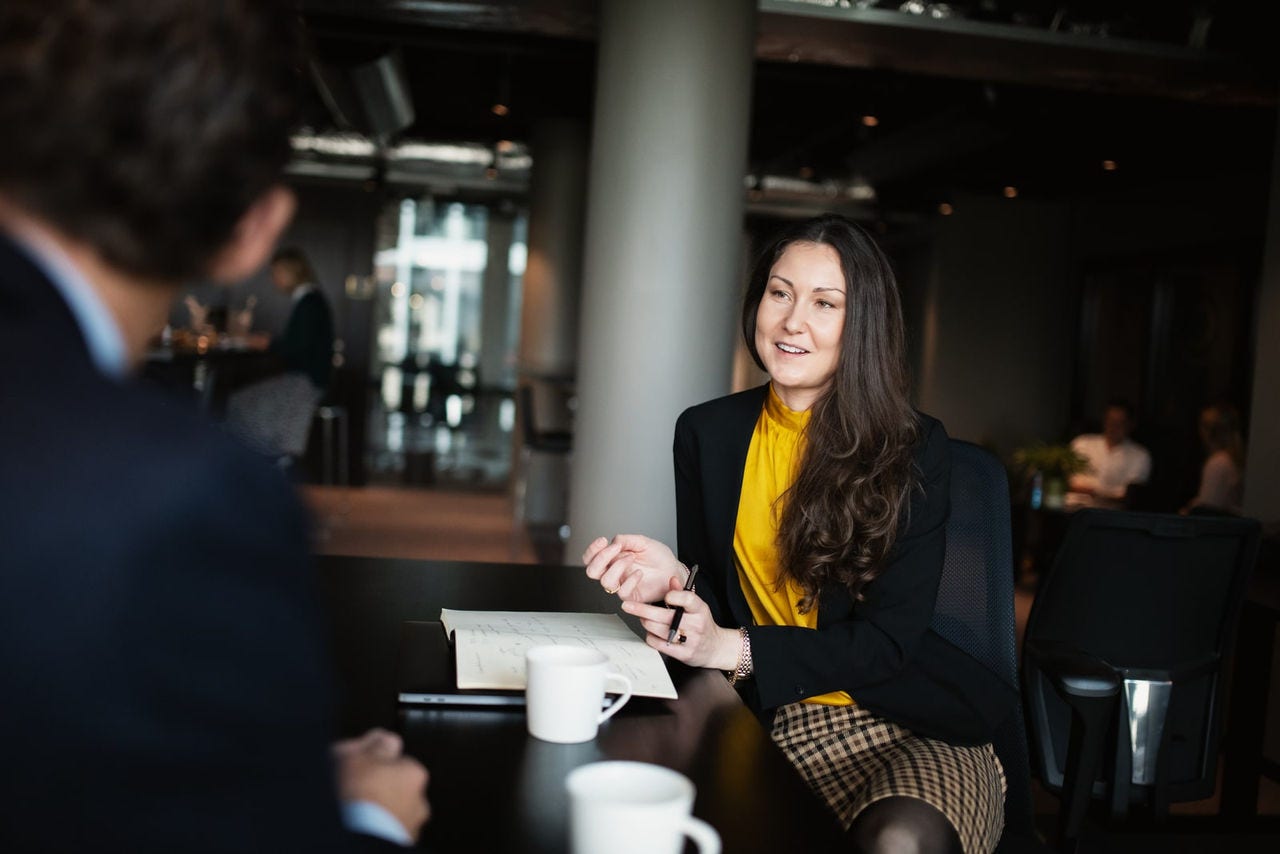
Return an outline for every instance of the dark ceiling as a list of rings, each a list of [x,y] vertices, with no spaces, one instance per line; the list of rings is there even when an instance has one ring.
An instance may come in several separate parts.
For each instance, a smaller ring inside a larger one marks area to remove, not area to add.
[[[749,155],[751,173],[842,180],[859,175],[875,187],[882,210],[928,209],[958,192],[999,194],[1011,184],[1023,195],[1105,194],[1119,189],[1157,188],[1176,193],[1208,183],[1265,184],[1273,151],[1277,70],[1270,40],[1280,3],[1159,0],[1150,2],[956,2],[948,5],[965,16],[935,22],[897,12],[898,3],[820,5],[764,0],[760,17]],[[351,64],[399,48],[417,117],[403,135],[413,139],[468,141],[528,140],[533,124],[543,117],[591,118],[597,9],[593,0],[454,2],[403,0],[312,0],[303,4],[319,55],[329,65]],[[489,108],[501,98],[511,106],[506,117],[495,116]],[[329,121],[318,108],[312,118],[320,126]],[[879,120],[873,128],[863,125],[867,114]]]

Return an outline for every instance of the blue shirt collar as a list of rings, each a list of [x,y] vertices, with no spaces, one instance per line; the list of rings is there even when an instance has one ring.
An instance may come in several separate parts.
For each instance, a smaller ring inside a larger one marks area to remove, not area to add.
[[[70,309],[83,337],[95,368],[106,377],[122,381],[129,373],[129,364],[123,335],[107,307],[93,287],[64,252],[41,234],[28,229],[10,231],[10,236],[27,252],[31,260],[54,286]]]

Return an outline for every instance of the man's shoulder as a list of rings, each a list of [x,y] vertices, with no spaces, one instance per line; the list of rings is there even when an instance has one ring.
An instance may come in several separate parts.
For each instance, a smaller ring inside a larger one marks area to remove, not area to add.
[[[1124,445],[1127,451],[1139,457],[1149,457],[1151,452],[1143,445],[1131,439],[1126,439]]]
[[[116,383],[90,370],[36,371],[29,381],[6,384],[5,403],[27,414],[23,419],[14,419],[0,428],[0,457],[17,484],[24,476],[45,482],[47,491],[84,494],[108,503],[106,513],[150,504],[162,509],[173,502],[190,505],[238,494],[259,508],[293,501],[286,481],[265,458],[245,447],[188,402],[135,381]]]

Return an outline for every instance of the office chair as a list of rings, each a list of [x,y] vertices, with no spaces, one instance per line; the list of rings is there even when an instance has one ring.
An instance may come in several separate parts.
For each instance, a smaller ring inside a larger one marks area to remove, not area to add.
[[[1015,616],[1013,601],[1013,565],[1009,491],[1004,467],[997,458],[974,444],[952,439],[951,512],[946,528],[947,541],[943,572],[931,627],[1003,678],[1014,691],[1018,685]],[[992,741],[1004,770],[1008,787],[1005,806],[1006,826],[997,852],[1032,852],[1046,850],[1034,832],[1026,738],[1021,708],[1014,709]]]
[[[531,451],[555,453],[568,453],[572,446],[572,433],[564,430],[543,430],[538,428],[534,402],[535,398],[533,386],[527,382],[520,385],[518,391],[518,407],[521,420],[524,447]]]
[[[226,427],[248,445],[276,459],[282,468],[287,468],[306,451],[312,418],[322,393],[314,387],[306,374],[291,372],[273,376],[236,390],[228,397]]]
[[[1252,520],[1086,510],[1076,514],[1032,609],[1025,636],[1023,674],[1037,773],[1047,788],[1062,794],[1058,833],[1062,849],[1073,851],[1091,798],[1108,798],[1113,818],[1123,817],[1135,801],[1148,801],[1156,817],[1164,818],[1170,802],[1203,799],[1214,793],[1223,701],[1222,661],[1226,657],[1258,550],[1259,525]]]

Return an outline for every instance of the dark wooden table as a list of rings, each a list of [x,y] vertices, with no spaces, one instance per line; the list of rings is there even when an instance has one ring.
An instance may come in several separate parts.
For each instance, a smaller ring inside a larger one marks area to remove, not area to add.
[[[829,851],[841,848],[841,834],[832,816],[812,794],[719,673],[673,666],[672,673],[681,697],[669,702],[637,697],[603,727],[595,742],[559,746],[528,737],[523,711],[398,709],[394,682],[400,622],[437,619],[441,608],[617,612],[616,600],[585,579],[580,568],[341,557],[319,558],[324,601],[332,616],[333,644],[340,694],[340,726],[349,735],[378,724],[402,733],[408,751],[428,765],[433,815],[419,846],[441,854],[453,852],[567,852],[568,808],[564,776],[580,764],[603,759],[629,759],[666,765],[688,775],[698,787],[694,813],[718,828],[727,852]]]

